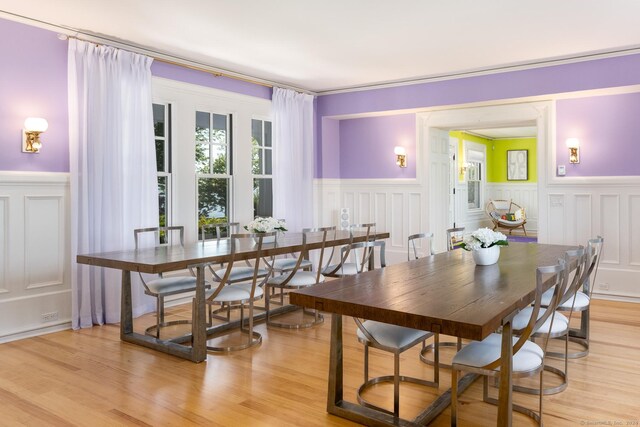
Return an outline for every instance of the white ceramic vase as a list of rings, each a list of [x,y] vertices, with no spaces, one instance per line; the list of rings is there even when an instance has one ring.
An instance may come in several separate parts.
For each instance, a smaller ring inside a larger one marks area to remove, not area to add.
[[[276,239],[276,236],[267,236],[269,237],[264,237],[262,240],[263,245],[268,244],[275,243]],[[258,239],[254,239],[255,243],[257,244],[259,240]]]
[[[489,248],[482,248],[472,251],[473,257],[476,264],[483,266],[496,264],[498,260],[500,255],[500,246],[495,245]]]

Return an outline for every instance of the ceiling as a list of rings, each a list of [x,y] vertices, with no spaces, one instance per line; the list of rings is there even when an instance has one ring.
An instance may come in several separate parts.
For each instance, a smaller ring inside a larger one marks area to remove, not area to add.
[[[213,66],[317,92],[440,76],[625,49],[640,46],[640,2],[636,0],[618,0],[611,2],[600,0],[459,0],[443,1],[409,0],[396,1],[384,0],[279,0],[275,1],[253,0],[55,0],[0,0],[0,10],[59,25],[86,30]]]

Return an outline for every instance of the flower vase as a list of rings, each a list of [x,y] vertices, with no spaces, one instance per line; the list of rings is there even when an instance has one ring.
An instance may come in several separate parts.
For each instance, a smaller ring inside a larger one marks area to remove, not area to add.
[[[276,236],[266,236],[268,237],[263,237],[262,241],[262,245],[275,243],[276,239]],[[254,238],[255,243],[258,244],[259,240],[260,239]]]
[[[500,255],[500,246],[496,245],[488,248],[482,248],[476,249],[472,251],[474,262],[475,260],[476,265],[486,266],[495,264],[498,260]]]

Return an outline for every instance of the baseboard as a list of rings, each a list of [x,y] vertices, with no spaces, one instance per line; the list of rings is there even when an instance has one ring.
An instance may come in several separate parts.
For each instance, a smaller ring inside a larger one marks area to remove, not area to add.
[[[592,297],[595,299],[611,301],[623,302],[640,303],[640,297],[629,296],[609,294],[597,293],[593,292]]]
[[[62,322],[44,327],[35,328],[22,331],[2,336],[0,336],[0,344],[47,334],[61,331],[71,329],[71,321],[62,321]]]

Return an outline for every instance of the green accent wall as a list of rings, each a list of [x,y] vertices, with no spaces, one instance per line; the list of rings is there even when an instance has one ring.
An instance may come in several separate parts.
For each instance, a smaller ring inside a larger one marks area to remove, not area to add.
[[[464,155],[464,146],[463,141],[465,140],[485,145],[487,148],[487,182],[533,183],[537,182],[537,138],[522,138],[493,140],[466,133],[462,131],[451,131],[450,136],[458,139],[458,163],[459,167],[465,162]],[[528,181],[507,181],[507,150],[528,150]],[[464,176],[459,174],[459,181],[464,181]]]

